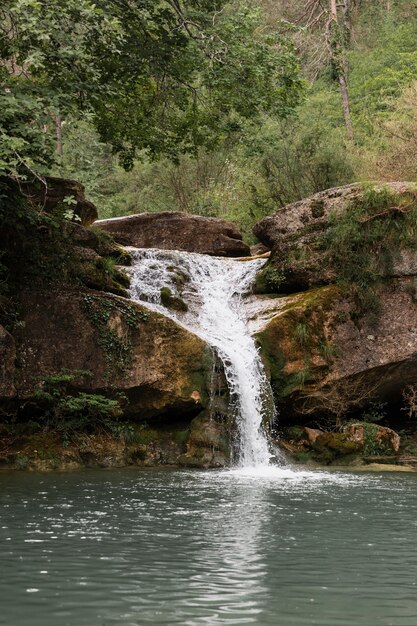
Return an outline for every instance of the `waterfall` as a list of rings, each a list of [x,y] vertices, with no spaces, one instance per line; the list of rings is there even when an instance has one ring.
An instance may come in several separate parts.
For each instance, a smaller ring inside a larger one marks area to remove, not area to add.
[[[248,331],[243,304],[244,296],[249,293],[257,272],[266,261],[262,259],[244,262],[185,252],[149,249],[130,249],[135,263],[130,269],[131,279],[131,297],[169,316],[199,336],[214,348],[223,364],[237,425],[239,442],[239,467],[253,467],[269,465],[271,456],[262,425],[274,418],[274,406],[271,388],[254,340]],[[161,300],[161,288],[171,304],[170,308],[163,306]]]

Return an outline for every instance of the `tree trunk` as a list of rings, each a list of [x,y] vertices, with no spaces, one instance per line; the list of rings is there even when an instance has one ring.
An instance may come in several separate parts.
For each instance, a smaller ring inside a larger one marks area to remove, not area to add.
[[[347,84],[347,75],[346,62],[343,42],[339,40],[340,26],[339,26],[336,0],[330,0],[330,12],[329,35],[329,47],[331,55],[338,78],[340,87],[342,101],[344,120],[347,132],[347,137],[349,141],[353,141],[354,136],[353,131],[353,127],[351,115],[348,89]],[[332,41],[332,34],[336,29],[336,38]]]
[[[63,146],[62,125],[62,119],[60,115],[57,115],[55,118],[56,135],[57,145],[57,153],[60,160],[62,160],[63,154]]]
[[[349,97],[347,85],[345,76],[343,72],[339,72],[339,81],[341,92],[342,101],[344,118],[345,124],[347,131],[347,136],[349,141],[353,141],[354,137],[352,121],[350,111]]]

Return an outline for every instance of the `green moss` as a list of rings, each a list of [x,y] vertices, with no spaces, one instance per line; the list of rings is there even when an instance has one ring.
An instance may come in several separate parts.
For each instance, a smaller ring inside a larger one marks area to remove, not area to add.
[[[144,445],[148,445],[157,441],[161,439],[161,433],[157,430],[149,427],[139,428],[141,429],[136,430],[135,439],[135,443]]]
[[[95,248],[98,254],[104,257],[113,259],[117,265],[123,265],[128,266],[132,264],[132,257],[128,251],[115,242],[112,236],[108,232],[94,225],[88,228],[95,234],[97,241]]]
[[[293,441],[300,441],[304,439],[306,437],[304,429],[302,426],[301,426],[296,425],[285,428],[284,433],[284,437],[285,439],[289,439]]]
[[[91,324],[96,328],[98,335],[97,343],[104,351],[108,374],[112,372],[115,366],[121,372],[125,372],[131,365],[133,356],[132,333],[142,323],[147,321],[149,314],[128,303],[108,298],[86,295],[83,298],[83,307]],[[112,321],[120,316],[122,328],[112,327]]]
[[[317,455],[318,454],[313,451],[301,451],[293,454],[292,457],[297,463],[308,465],[316,465],[319,463]]]
[[[161,303],[168,308],[171,309],[184,312],[188,311],[188,307],[186,303],[182,299],[177,296],[174,296],[171,291],[168,287],[164,287],[160,289]]]
[[[321,357],[328,366],[336,354],[336,349],[327,342],[324,330],[328,316],[341,296],[341,289],[336,286],[327,286],[298,294],[293,301],[286,305],[280,312],[257,337],[275,392],[278,397],[284,398],[290,395],[297,389],[315,380],[318,375],[323,376],[323,360],[320,366],[313,365],[314,357]],[[288,364],[299,362],[297,372]]]

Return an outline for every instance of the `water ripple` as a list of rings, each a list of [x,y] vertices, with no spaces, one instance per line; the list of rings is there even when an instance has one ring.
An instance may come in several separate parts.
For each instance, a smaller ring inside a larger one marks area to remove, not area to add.
[[[415,538],[417,519],[417,477],[413,475],[377,475],[295,471],[269,468],[267,474],[237,471],[201,472],[115,470],[110,473],[96,471],[51,475],[0,474],[1,624],[5,626],[63,626],[216,625],[303,626],[414,626],[417,622],[417,549]]]

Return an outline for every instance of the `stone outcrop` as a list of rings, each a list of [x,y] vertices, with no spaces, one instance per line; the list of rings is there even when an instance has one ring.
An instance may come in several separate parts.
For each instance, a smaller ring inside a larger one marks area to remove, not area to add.
[[[22,190],[31,202],[42,207],[48,212],[54,211],[58,205],[65,205],[71,208],[84,226],[90,225],[97,219],[98,215],[97,210],[94,204],[85,198],[85,190],[83,185],[77,181],[48,176],[46,176],[34,182],[26,183],[21,183]],[[72,203],[67,203],[68,199],[72,199]]]
[[[389,401],[399,402],[404,388],[408,385],[417,383],[417,313],[412,279],[389,280],[381,289],[379,295],[380,310],[376,319],[365,315],[358,320],[355,304],[341,289],[332,285],[276,299],[261,298],[252,323],[281,406],[286,406],[288,410],[281,412],[281,419],[298,419],[302,416],[333,414],[342,416],[348,408],[365,406],[374,396]],[[265,310],[259,307],[265,301]]]
[[[331,224],[351,207],[363,201],[370,189],[360,184],[353,184],[324,191],[309,198],[283,207],[274,214],[263,219],[255,225],[253,232],[263,244],[272,250],[271,261],[260,277],[258,283],[258,293],[279,292],[286,293],[304,290],[336,282],[337,271],[326,261],[326,245],[323,245],[323,236]],[[386,276],[395,277],[415,274],[417,269],[417,252],[413,249],[398,249],[393,261],[383,270]],[[386,190],[398,196],[417,198],[417,184],[405,182],[383,184],[374,184],[373,188],[377,193]]]
[[[416,297],[417,257],[415,242],[415,216],[417,208],[417,186],[411,183],[391,183],[371,186],[351,185],[329,190],[281,209],[273,216],[264,219],[253,229],[263,243],[271,247],[271,259],[257,276],[257,291],[260,295],[251,297],[247,304],[251,329],[256,336],[275,391],[282,425],[299,424],[313,426],[307,435],[310,445],[317,453],[317,445],[331,455],[360,453],[360,448],[368,447],[370,432],[357,427],[354,433],[341,430],[347,420],[387,420],[383,425],[401,423],[401,410],[404,406],[404,392],[417,385],[417,320]],[[398,454],[399,439],[389,430],[380,431],[382,444],[374,433],[374,447]],[[336,440],[330,434],[318,435],[317,424],[338,431]],[[379,402],[386,408],[375,415],[370,408]],[[341,450],[329,453],[333,444]]]
[[[282,447],[307,463],[313,462],[326,465],[360,466],[375,462],[389,463],[391,468],[395,468],[397,463],[403,464],[399,453],[401,440],[398,434],[390,428],[369,422],[350,423],[339,431],[324,431],[319,429],[305,428],[295,428],[287,430],[287,439],[280,443]]]
[[[224,257],[234,257],[249,256],[250,248],[242,240],[242,235],[234,224],[220,219],[202,217],[179,212],[161,212],[159,213],[145,213],[118,218],[96,221],[97,226],[111,234],[119,244],[143,248],[153,248],[179,250]]]
[[[42,380],[63,370],[87,370],[91,375],[73,383],[73,388],[95,393],[123,392],[129,401],[124,411],[128,417],[141,420],[169,416],[174,419],[184,415],[196,415],[207,404],[208,392],[206,384],[212,367],[212,354],[205,342],[164,316],[123,298],[94,292],[79,292],[66,289],[61,291],[27,292],[21,295],[21,306],[24,313],[15,335],[19,368],[15,378],[17,400],[30,399]]]

